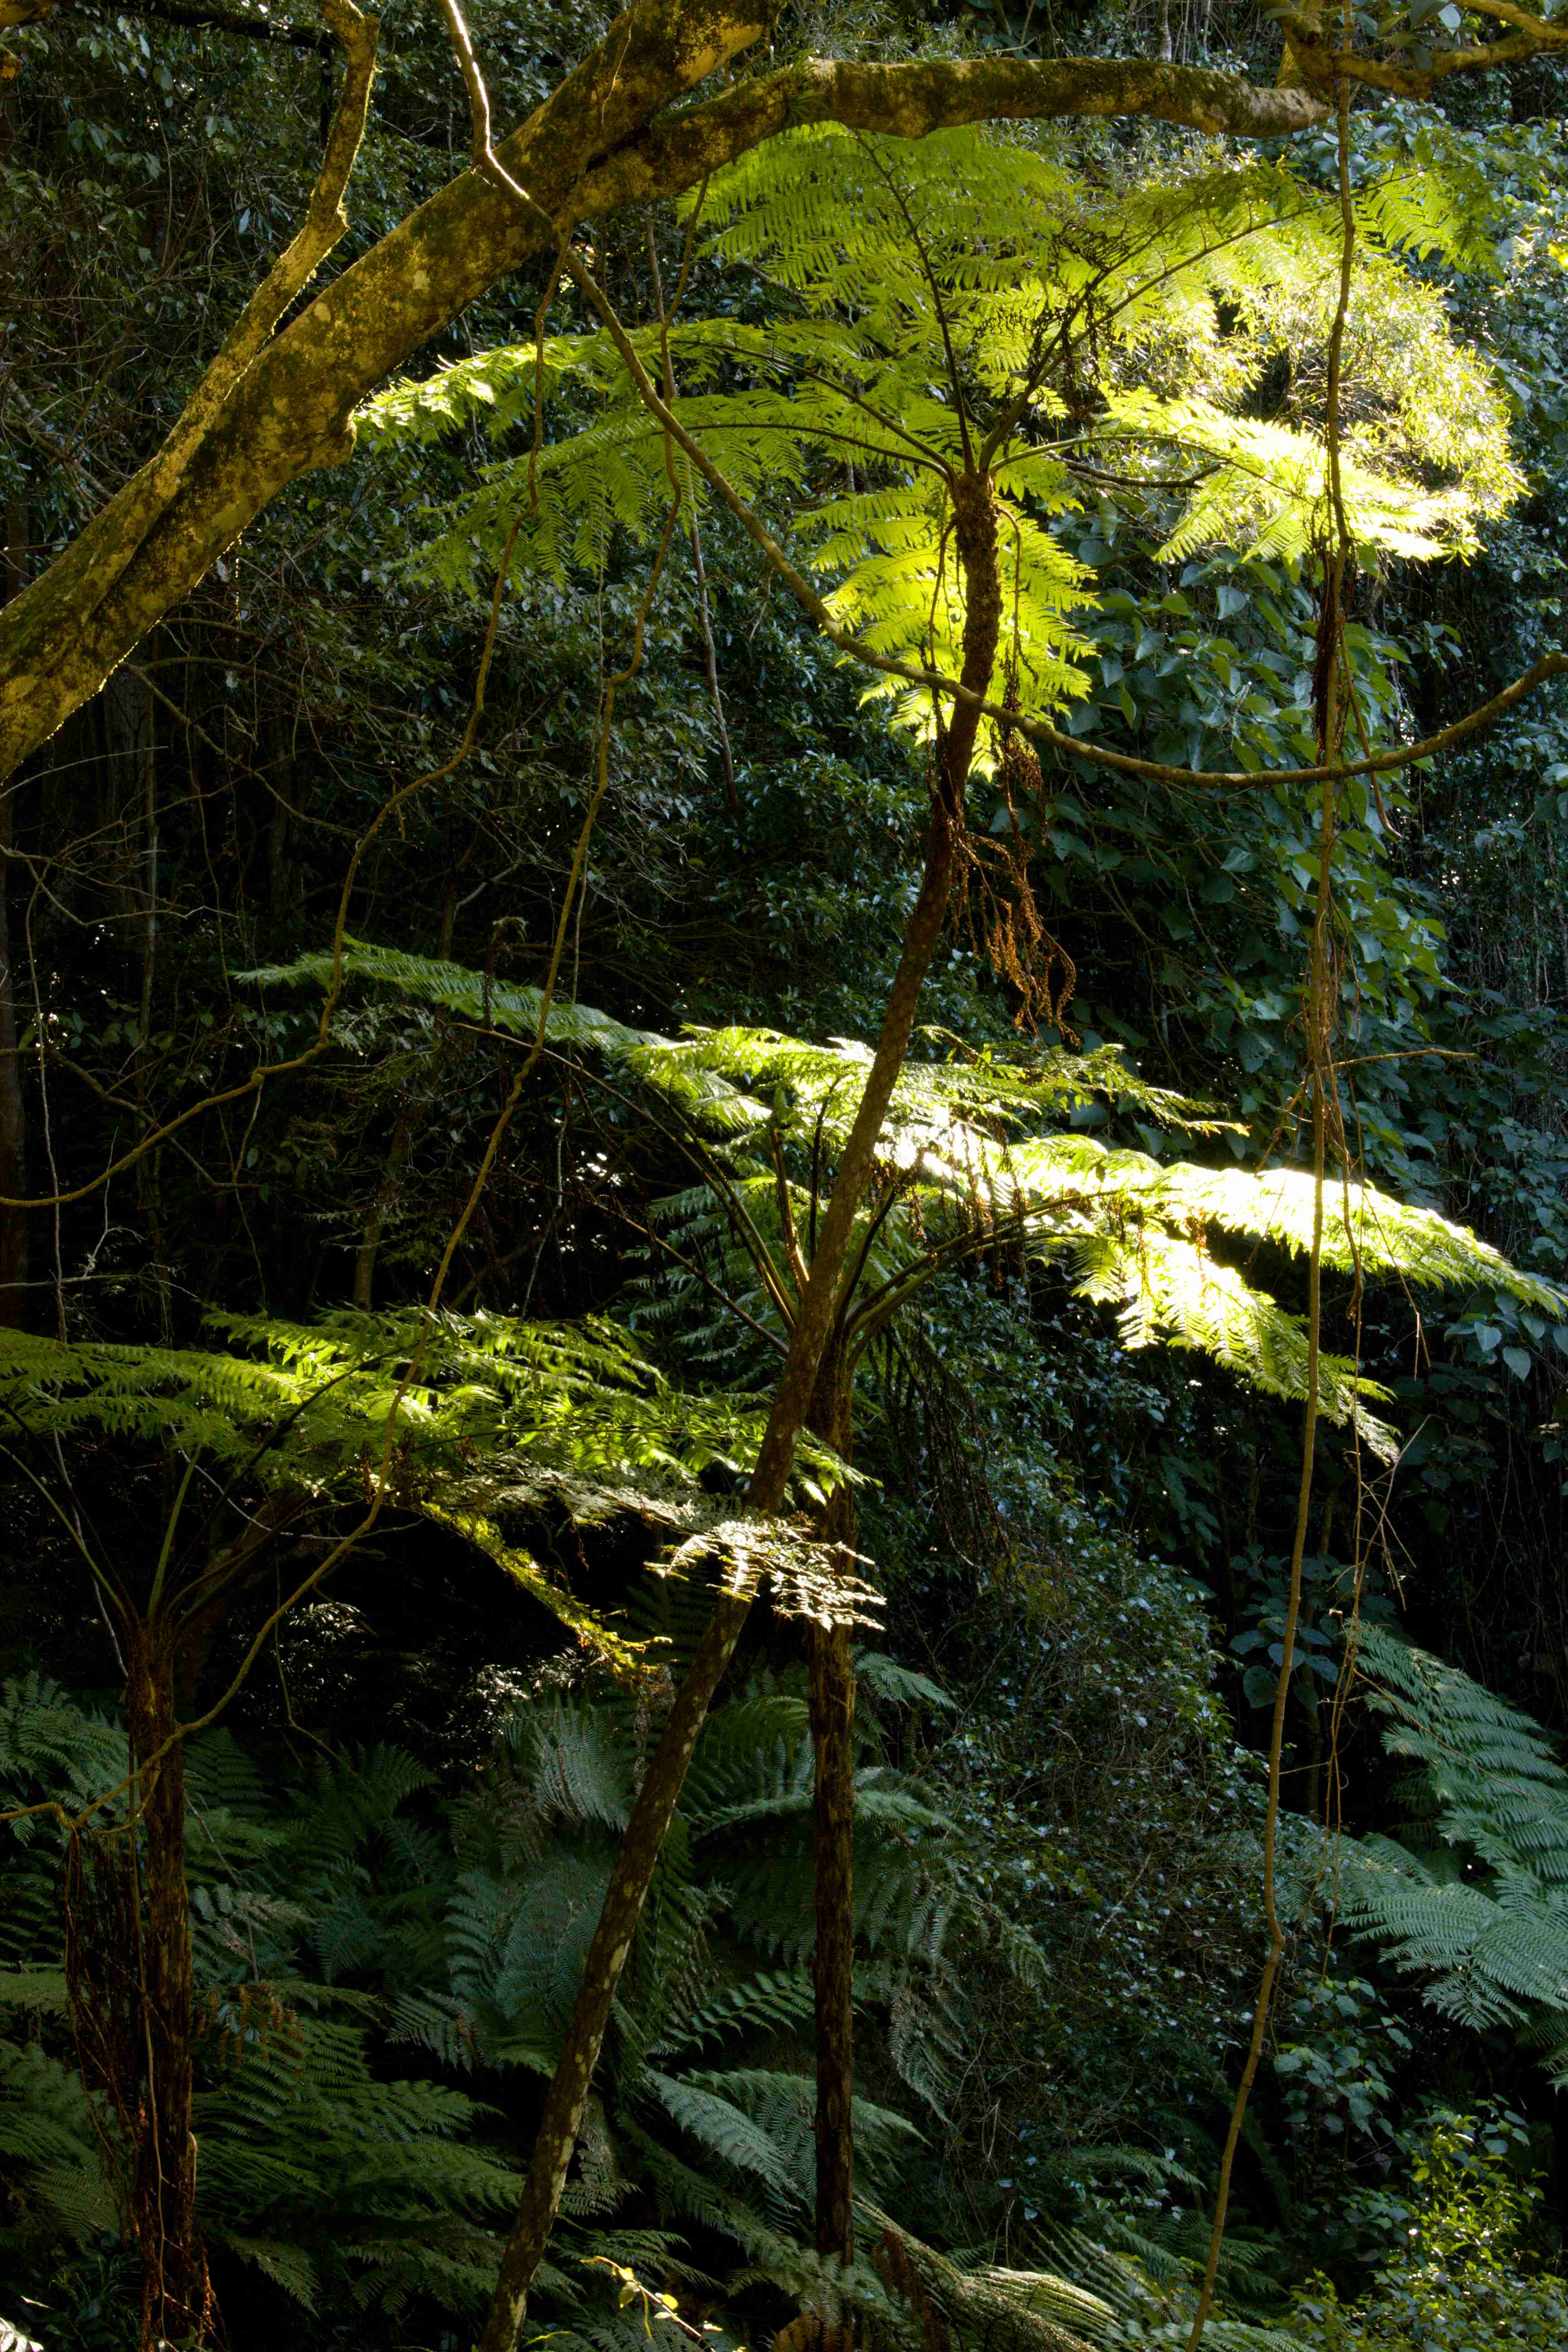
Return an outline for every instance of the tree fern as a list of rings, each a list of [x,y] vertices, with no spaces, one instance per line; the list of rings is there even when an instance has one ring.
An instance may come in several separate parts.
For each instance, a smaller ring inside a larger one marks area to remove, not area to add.
[[[23,2231],[82,2244],[114,2230],[118,2219],[114,2190],[104,2173],[94,2121],[80,2080],[74,2068],[36,2042],[15,2042],[0,2038],[0,2172],[8,2177],[8,2192]]]
[[[385,2306],[411,2290],[434,2294],[447,2309],[481,2309],[494,2272],[495,2242],[485,2231],[485,2216],[499,2220],[515,2198],[521,2178],[478,2144],[474,2130],[482,2110],[461,2092],[429,2083],[391,2082],[372,2074],[364,2057],[363,2028],[318,2018],[297,2018],[292,2029],[231,2066],[197,2101],[210,2231],[296,2293],[320,2280],[351,2283],[355,2302]],[[289,2275],[267,2252],[280,2244],[294,2249]]]
[[[523,2147],[510,2079],[552,2066],[647,1732],[630,1701],[572,1698],[522,1707],[501,1728],[487,1774],[447,1803],[412,1759],[384,1745],[280,1781],[224,1735],[193,1741],[191,1853],[198,2000],[203,2224],[209,2239],[324,2323],[353,2311],[388,2325],[416,2299],[463,2318],[483,2307]],[[605,2284],[605,2261],[681,2267],[679,2243],[614,2226],[634,2191],[657,2195],[671,2221],[715,2233],[793,2294],[821,2279],[816,2258],[795,2242],[812,2195],[809,1905],[811,1750],[807,1706],[792,1686],[763,1680],[713,1711],[621,1993],[545,2287],[550,2327],[597,2352],[636,2352]],[[863,2032],[900,2104],[857,2103],[857,2135],[874,2194],[891,2196],[923,2108],[937,2127],[971,2046],[965,1962],[998,1928],[951,1827],[917,1785],[874,1761],[858,1778],[858,1984]],[[45,2242],[114,2226],[81,2089],[66,2058],[6,2037],[0,2021],[0,2168],[16,2209]],[[77,1761],[86,1787],[118,1765],[117,1732],[38,1683],[0,1692],[14,1754]],[[952,2325],[965,2341],[1011,2326],[1021,2352],[1047,2352],[1044,2319],[1068,2308],[1073,2287],[982,2280]],[[0,1986],[58,2016],[58,1922]],[[854,2290],[893,2343],[904,2322],[870,2271]],[[940,1703],[936,1686],[892,1675],[892,1703]],[[10,1842],[0,1863],[0,1902],[35,1850]],[[1012,2295],[1016,2316],[983,2315],[994,2294]]]
[[[58,1885],[65,1844],[57,1816],[27,1809],[50,1803],[74,1813],[114,1786],[124,1775],[127,1746],[118,1727],[77,1706],[58,1685],[35,1674],[0,1686],[0,1810],[16,1816],[0,1826],[0,1868],[6,1896],[0,1907],[0,1998],[37,2003],[46,1998],[46,1980],[33,1972],[25,1982],[10,1978],[10,1969],[46,1954],[53,1961]]]
[[[1005,2266],[940,2252],[864,2199],[858,2201],[863,2241],[877,2244],[877,2265],[907,2305],[938,2318],[955,2343],[1010,2352],[1082,2352],[1086,2345],[1114,2352],[1144,2346],[1182,2352],[1191,2334],[1195,2296],[1179,2265],[1169,2281],[1157,2279],[1135,2258],[1101,2244],[1087,2231],[1061,2230],[1036,2235],[1038,2267]],[[1292,2352],[1301,2339],[1288,2330],[1253,2324],[1217,2313],[1210,2316],[1204,2336],[1220,2352]]]
[[[765,2231],[794,2228],[809,2205],[811,2079],[804,2063],[813,1993],[803,1964],[811,1938],[810,1727],[805,1699],[765,1683],[714,1710],[699,1740],[677,1824],[652,1891],[600,2076],[605,2179],[652,2179],[672,2209],[749,2243]],[[503,1734],[490,1782],[455,1811],[458,1854],[468,1860],[447,1913],[453,1985],[474,2055],[486,2063],[538,2063],[536,2052],[552,2053],[570,2005],[636,1759],[635,1717],[624,1706],[528,1707]],[[969,1884],[948,1822],[919,1790],[883,1766],[868,1766],[857,1780],[858,1972],[867,2009],[911,2021],[889,2039],[894,2067],[917,2099],[933,2095],[932,2051],[965,2046],[957,1955],[992,1934],[987,1901]],[[867,2160],[890,2178],[907,2134],[894,2116],[866,2107]],[[447,2014],[418,2019],[413,2030],[451,2046]],[[771,1960],[760,1974],[749,1951]]]
[[[1098,1095],[1190,1130],[1222,1125],[1210,1108],[1145,1087],[1115,1054],[1076,1055],[1056,1045],[970,1055],[954,1040],[932,1039],[947,1050],[903,1070],[880,1142],[889,1190],[861,1211],[861,1344],[939,1268],[1005,1234],[1029,1253],[1062,1265],[1080,1297],[1115,1307],[1129,1347],[1162,1342],[1194,1349],[1262,1391],[1290,1400],[1305,1393],[1307,1353],[1303,1323],[1214,1253],[1214,1240],[1229,1235],[1305,1254],[1315,1221],[1312,1180],[1301,1171],[1201,1168],[1050,1127]],[[761,1323],[777,1322],[777,1295],[753,1279],[758,1244],[785,1263],[777,1171],[754,1152],[770,1137],[794,1168],[784,1188],[799,1236],[808,1229],[812,1202],[801,1181],[846,1135],[864,1083],[866,1050],[850,1040],[822,1045],[771,1031],[716,1029],[669,1041],[595,1019],[590,1025],[599,1052],[668,1107],[720,1172],[655,1207],[652,1221],[700,1262],[718,1253],[727,1290]],[[1563,1294],[1437,1213],[1348,1181],[1335,1188],[1324,1223],[1323,1260],[1333,1269],[1506,1296],[1537,1315],[1563,1314]],[[483,976],[408,956],[353,950],[353,975],[528,1034],[539,1015],[531,992],[487,991]],[[1329,1351],[1320,1365],[1320,1408],[1388,1459],[1398,1449],[1395,1435],[1370,1409],[1384,1393]],[[695,1307],[716,1365],[724,1367],[724,1330],[688,1271],[659,1274],[664,1297]],[[319,959],[271,973],[274,982],[321,982]],[[737,1218],[748,1222],[752,1240],[737,1239]]]
[[[716,1465],[732,1471],[755,1454],[765,1419],[765,1400],[731,1390],[702,1392],[676,1387],[630,1334],[599,1317],[558,1326],[502,1318],[338,1312],[308,1325],[234,1314],[209,1318],[230,1346],[205,1349],[67,1342],[14,1330],[0,1331],[0,1392],[15,1427],[54,1440],[105,1432],[127,1444],[216,1463],[232,1478],[310,1503],[363,1494],[367,1476],[406,1507],[481,1551],[587,1646],[626,1669],[636,1664],[626,1643],[508,1537],[501,1520],[553,1496],[587,1517],[632,1504],[668,1526],[720,1528],[700,1481]],[[798,1532],[782,1521],[705,1536],[697,1552],[721,1551],[737,1577],[773,1580],[785,1606],[832,1584]],[[831,1453],[809,1439],[802,1448],[801,1475],[818,1484],[840,1475]]]
[[[1568,2081],[1568,1777],[1540,1726],[1460,1672],[1375,1625],[1360,1631],[1358,1658],[1390,1752],[1411,1762],[1403,1792],[1423,1834],[1419,1848],[1382,1836],[1348,1846],[1340,1864],[1346,1926],[1378,1941],[1396,1967],[1421,1979],[1426,2000],[1443,2014],[1474,2026],[1512,2025],[1537,2043],[1554,2082]]]
[[[697,227],[714,260],[761,273],[772,290],[771,317],[686,319],[631,337],[656,376],[668,352],[679,383],[679,418],[743,499],[794,504],[797,558],[817,572],[835,617],[882,654],[954,673],[962,616],[947,486],[993,418],[1001,417],[988,456],[1011,603],[992,691],[1044,716],[1087,689],[1074,616],[1094,602],[1093,582],[1051,527],[1086,497],[1076,469],[1112,461],[1165,517],[1167,555],[1214,546],[1298,558],[1323,535],[1326,494],[1321,424],[1312,393],[1268,425],[1242,414],[1248,391],[1277,352],[1325,346],[1342,234],[1337,202],[1274,163],[1182,170],[1107,192],[1076,178],[1037,137],[976,128],[902,142],[822,126],[796,129],[705,182]],[[1346,513],[1363,546],[1424,557],[1471,547],[1476,521],[1519,493],[1507,446],[1506,403],[1487,368],[1452,336],[1437,291],[1415,283],[1390,248],[1464,247],[1457,208],[1407,169],[1369,185],[1362,197],[1347,337],[1342,470]],[[644,408],[608,337],[596,333],[483,355],[376,397],[363,420],[374,437],[423,436],[483,421],[500,432],[530,421],[533,399],[575,376],[593,401],[593,421],[492,466],[416,562],[451,581],[490,563],[521,520],[515,560],[550,573],[602,563],[614,533],[645,542],[660,530],[674,473],[685,499],[700,505],[708,486]],[[933,724],[930,695],[888,677],[868,688],[919,733]],[[847,460],[866,481],[812,494]],[[1195,472],[1197,485],[1173,499],[1159,484]],[[1310,362],[1292,381],[1316,384]]]

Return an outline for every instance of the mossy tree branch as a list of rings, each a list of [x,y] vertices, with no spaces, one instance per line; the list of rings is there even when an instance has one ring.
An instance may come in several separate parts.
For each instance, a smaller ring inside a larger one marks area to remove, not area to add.
[[[369,392],[501,277],[552,252],[562,223],[680,194],[714,169],[798,123],[829,121],[903,138],[982,120],[1136,115],[1241,137],[1285,136],[1318,119],[1322,106],[1309,90],[1258,88],[1239,77],[1147,61],[989,59],[889,66],[811,59],[739,83],[675,117],[661,112],[766,33],[763,0],[636,0],[597,48],[495,152],[507,175],[531,194],[525,208],[490,174],[466,171],[331,284],[279,334],[277,322],[343,234],[342,201],[368,103],[375,27],[346,0],[324,0],[324,11],[350,61],[343,96],[306,226],[269,274],[161,450],[0,617],[0,778],[8,774],[83,703],[278,493],[303,473],[352,454],[353,412]]]
[[[347,61],[345,86],[306,224],[258,290],[161,450],[0,618],[0,778],[6,776],[85,701],[277,494],[301,474],[352,454],[353,412],[369,392],[501,277],[546,257],[562,224],[680,194],[724,164],[796,124],[827,121],[903,139],[982,120],[1140,117],[1238,138],[1284,138],[1322,119],[1336,77],[1420,97],[1453,72],[1481,70],[1568,44],[1568,32],[1505,0],[1477,0],[1477,10],[1510,28],[1496,41],[1440,50],[1420,69],[1342,54],[1326,42],[1318,16],[1302,9],[1284,18],[1292,80],[1268,89],[1212,69],[1147,59],[999,58],[896,64],[811,58],[742,81],[673,116],[667,110],[768,32],[767,0],[634,0],[598,47],[495,152],[506,176],[528,191],[532,204],[519,208],[495,174],[468,171],[398,226],[278,333],[278,320],[338,242],[346,225],[342,201],[368,106],[376,26],[348,0],[322,0],[322,13]],[[32,0],[11,0],[11,21],[33,13]]]

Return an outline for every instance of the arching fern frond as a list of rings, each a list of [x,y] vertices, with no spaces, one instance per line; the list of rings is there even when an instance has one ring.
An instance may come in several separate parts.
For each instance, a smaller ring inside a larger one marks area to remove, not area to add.
[[[1568,2079],[1568,1776],[1541,1727],[1467,1675],[1375,1624],[1360,1629],[1358,1662],[1389,1750],[1417,1768],[1403,1787],[1429,1843],[1426,1852],[1383,1836],[1348,1845],[1342,1859],[1342,1915],[1348,1927],[1376,1940],[1400,1969],[1420,1977],[1426,2002],[1444,2015],[1475,2027],[1512,2026],[1536,2041],[1555,2083]]]
[[[1213,1244],[1231,1235],[1304,1254],[1312,1240],[1315,1188],[1304,1171],[1209,1168],[1110,1146],[1059,1124],[1079,1104],[1105,1097],[1174,1126],[1215,1129],[1212,1108],[1147,1088],[1116,1055],[1073,1055],[1059,1047],[969,1055],[953,1040],[932,1035],[938,1055],[905,1066],[884,1129],[881,1150],[900,1195],[884,1212],[861,1268],[864,1294],[889,1312],[939,1267],[1003,1235],[1069,1267],[1082,1296],[1116,1307],[1129,1346],[1165,1342],[1197,1349],[1265,1393],[1293,1400],[1305,1394],[1307,1352],[1300,1321],[1214,1255]],[[854,1116],[868,1064],[868,1049],[852,1039],[819,1044],[768,1030],[701,1030],[678,1041],[621,1030],[595,1015],[582,1020],[603,1055],[678,1112],[681,1129],[702,1141],[756,1234],[784,1261],[776,1171],[748,1151],[770,1133],[802,1170],[837,1150]],[[1435,1211],[1405,1203],[1368,1185],[1340,1183],[1326,1202],[1322,1258],[1335,1271],[1385,1275],[1407,1285],[1498,1293],[1542,1316],[1568,1313],[1562,1293]],[[538,1020],[522,992],[514,1006],[462,967],[354,950],[353,972],[425,1002],[487,1010],[498,1027]],[[730,1289],[764,1326],[777,1315],[772,1297],[748,1288],[749,1276],[715,1178],[655,1206],[653,1225],[719,1254]],[[1320,1364],[1320,1406],[1387,1460],[1398,1450],[1394,1433],[1367,1409],[1382,1393],[1331,1352]],[[273,975],[292,983],[322,976],[320,961]],[[786,1184],[801,1234],[810,1202]],[[683,1296],[679,1274],[665,1277],[669,1295]]]
[[[790,130],[704,182],[698,226],[712,264],[763,275],[772,317],[689,319],[630,332],[644,368],[659,376],[667,341],[681,429],[752,507],[788,499],[796,562],[813,571],[831,609],[877,652],[955,674],[963,600],[952,549],[952,481],[976,460],[980,411],[1003,417],[985,463],[999,508],[1009,611],[990,688],[1045,718],[1087,689],[1074,616],[1094,603],[1094,580],[1051,527],[1082,500],[1109,444],[1138,472],[1143,451],[1169,557],[1206,547],[1296,557],[1321,538],[1326,493],[1321,381],[1342,227],[1335,200],[1279,163],[1189,162],[1110,192],[1069,173],[1030,131],[967,127],[906,142],[819,123]],[[1346,513],[1363,546],[1422,558],[1471,547],[1477,519],[1516,498],[1523,484],[1508,454],[1506,400],[1489,369],[1453,335],[1440,299],[1391,257],[1393,245],[1469,250],[1453,203],[1405,167],[1361,192],[1363,235],[1353,252],[1341,425]],[[605,333],[487,353],[377,396],[364,415],[373,436],[416,439],[485,419],[504,433],[571,378],[577,426],[489,467],[476,491],[441,516],[416,564],[453,585],[490,574],[505,543],[519,563],[552,576],[604,564],[616,537],[643,547],[661,530],[674,479],[695,509],[712,494],[689,456],[667,441]],[[1263,424],[1247,412],[1248,390],[1279,352],[1296,353],[1291,415]],[[884,679],[869,687],[900,724],[924,734],[936,723],[930,692]]]

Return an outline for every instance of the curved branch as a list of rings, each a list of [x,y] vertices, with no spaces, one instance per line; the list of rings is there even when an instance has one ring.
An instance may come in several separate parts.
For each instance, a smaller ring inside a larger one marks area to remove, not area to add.
[[[518,205],[489,173],[465,172],[355,262],[275,337],[277,279],[268,279],[263,332],[248,310],[235,340],[163,451],[0,615],[0,677],[9,685],[0,722],[0,779],[8,774],[94,692],[153,625],[201,580],[221,551],[295,478],[353,453],[353,415],[367,394],[493,283],[553,251],[562,218],[585,218],[685,194],[708,173],[798,123],[829,121],[902,138],[984,120],[1136,115],[1238,137],[1285,137],[1317,121],[1324,110],[1310,90],[1259,89],[1237,76],[1138,60],[999,58],[887,66],[812,58],[736,85],[675,117],[658,111],[765,35],[767,12],[758,0],[637,0],[594,53],[495,153],[507,176],[528,190],[538,210]],[[370,20],[348,16],[349,0],[327,4],[365,42]],[[310,268],[338,241],[335,226]],[[334,221],[342,186],[329,189]]]
[[[1306,81],[1327,92],[1342,80],[1417,99],[1428,97],[1438,81],[1457,72],[1484,71],[1538,54],[1568,47],[1568,24],[1553,24],[1506,0],[1462,0],[1467,12],[1489,16],[1517,27],[1513,34],[1496,41],[1435,52],[1424,68],[1401,67],[1362,57],[1347,49],[1330,47],[1314,16],[1290,8],[1275,12],[1288,37],[1294,65]]]
[[[100,23],[121,15],[185,29],[218,31],[236,37],[331,54],[334,44],[331,32],[294,23],[275,24],[268,19],[226,8],[177,5],[177,0],[124,0],[111,12],[67,0],[61,13],[84,16]]]
[[[9,688],[0,725],[1,779],[94,693],[152,626],[200,581],[220,552],[289,481],[353,453],[353,414],[372,390],[500,278],[548,257],[563,223],[677,196],[763,142],[800,124],[826,121],[907,140],[975,121],[1132,116],[1240,139],[1286,138],[1325,119],[1322,91],[1336,75],[1421,95],[1432,79],[1329,52],[1315,26],[1288,16],[1291,54],[1309,86],[1261,88],[1237,75],[1143,59],[994,58],[891,64],[813,58],[740,82],[674,116],[660,111],[767,33],[763,0],[635,0],[596,49],[495,153],[538,209],[518,205],[489,173],[466,172],[394,229],[274,337],[277,308],[243,359],[234,342],[162,452],[0,615],[0,677]],[[1514,8],[1514,0],[1482,0],[1479,9],[1518,28],[1500,43],[1438,58],[1433,74],[1479,68],[1568,42],[1568,30]],[[372,30],[345,0],[326,4],[363,45]],[[1124,762],[1130,773],[1168,775],[1150,763]]]

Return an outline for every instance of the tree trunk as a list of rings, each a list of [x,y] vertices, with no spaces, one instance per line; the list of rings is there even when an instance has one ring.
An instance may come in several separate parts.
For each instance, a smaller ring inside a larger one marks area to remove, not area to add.
[[[174,1628],[157,1612],[128,1629],[126,1711],[132,1764],[142,1882],[140,1975],[145,2072],[134,2121],[132,2222],[143,2272],[141,2352],[154,2352],[160,2342],[204,2338],[214,2312],[196,2221],[196,2147],[192,2127],[193,1973],[184,1849],[185,1798],[183,1748],[176,1735]]]
[[[466,170],[339,275],[284,328],[202,387],[203,408],[189,403],[162,450],[109,501],[0,623],[0,778],[47,739],[104,680],[268,502],[304,471],[348,458],[353,447],[353,413],[367,394],[493,283],[553,252],[559,215],[575,218],[654,193],[622,154],[658,110],[766,35],[770,19],[758,0],[633,0],[601,43],[500,148],[500,161],[542,209],[522,206],[485,174]],[[678,184],[703,174],[680,160]]]
[[[26,1195],[26,1126],[15,991],[15,964],[10,940],[9,884],[16,786],[0,786],[0,1202],[15,1204]],[[24,1320],[28,1269],[26,1212],[18,1205],[0,1205],[0,1326],[19,1326]]]
[[[749,1597],[725,1595],[720,1601],[671,1710],[619,1852],[536,2139],[520,2210],[508,2242],[479,2352],[515,2352],[531,2288],[552,2229],[616,1989],[701,1725],[749,1613]],[[962,844],[966,784],[980,721],[977,706],[956,702],[942,742],[921,885],[909,919],[877,1048],[821,1225],[818,1242],[747,1495],[748,1507],[760,1517],[774,1515],[784,1502],[797,1443],[816,1390],[818,1370],[839,1316],[857,1213],[873,1168],[877,1144],[910,1042],[923,982],[940,938]],[[965,475],[954,484],[955,539],[967,588],[962,682],[978,695],[990,688],[1002,615],[994,509],[988,480]]]
[[[812,1626],[808,1639],[815,1769],[815,1871],[816,2221],[817,2252],[847,2264],[853,2260],[854,2132],[853,1948],[854,1717],[856,1693],[850,1626]],[[981,694],[990,686],[1000,627],[1001,598],[994,509],[988,483],[966,476],[955,488],[956,531],[966,591],[963,682]],[[845,1363],[835,1340],[822,1360],[808,1425],[848,1463],[853,1448],[853,1368]],[[942,751],[947,791],[961,808],[978,723],[974,712],[960,705]],[[853,1547],[857,1531],[853,1491],[846,1483],[819,1517],[823,1538]],[[832,2315],[826,2328],[828,2344],[846,2343],[848,2331],[840,2315]]]
[[[670,1712],[620,1849],[536,2140],[522,2199],[509,2241],[479,2352],[515,2352],[532,2282],[549,2238],[616,1988],[702,1722],[750,1612],[749,1596],[721,1596]],[[942,792],[933,807],[922,885],[909,923],[867,1087],[842,1159],[747,1496],[748,1507],[760,1516],[773,1516],[784,1501],[796,1444],[815,1387],[816,1366],[834,1319],[857,1209],[871,1170],[875,1147],[911,1033],[921,984],[940,938],[951,880],[956,866],[961,817]]]
[[[853,2260],[853,2102],[854,1773],[853,1722],[856,1696],[850,1626],[811,1624],[807,1638],[815,1779],[814,1883],[815,1934],[813,1963],[816,2043],[816,2223],[817,2252],[847,2265]],[[852,1377],[836,1347],[823,1366],[809,1426],[847,1462],[852,1451]],[[854,1546],[857,1516],[852,1489],[845,1484],[818,1516],[823,1539]],[[841,2314],[827,2315],[826,2336],[830,2343],[848,2340]]]
[[[17,785],[0,783],[0,1203],[18,1202],[26,1192],[26,1131],[21,1063],[17,1046],[15,974],[9,924],[9,886]],[[23,1321],[28,1268],[26,1212],[17,1206],[0,1205],[0,1326],[16,1326]],[[27,510],[21,503],[7,502],[4,573],[0,601],[8,602],[21,591],[25,577]]]
[[[854,1717],[856,1689],[849,1625],[813,1626],[810,1638],[811,1717],[815,1749],[815,1938],[814,1963],[816,2075],[816,2215],[817,2252],[847,2263],[853,2259],[853,1944]]]

